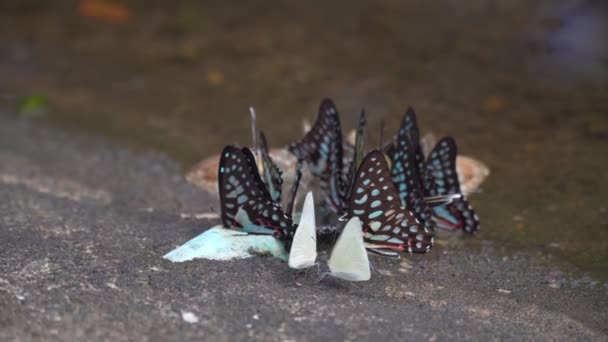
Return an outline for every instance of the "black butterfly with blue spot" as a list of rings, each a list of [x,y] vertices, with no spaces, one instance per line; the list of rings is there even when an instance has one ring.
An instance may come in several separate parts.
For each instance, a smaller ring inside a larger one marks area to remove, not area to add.
[[[433,245],[434,237],[433,231],[424,226],[409,209],[403,206],[395,186],[392,182],[390,169],[383,153],[375,149],[363,159],[356,173],[349,202],[347,214],[349,219],[355,216],[359,217],[364,231],[364,240],[368,249],[381,254],[395,254],[402,251],[421,253],[428,252]]]
[[[409,137],[409,142],[410,142],[414,157],[415,167],[418,176],[421,180],[423,175],[426,171],[425,159],[420,142],[420,134],[417,122],[416,114],[413,108],[409,107],[404,115],[402,122],[402,126],[405,130],[405,134]]]
[[[412,139],[417,139],[418,135],[414,112],[410,108],[404,116],[395,143],[390,151],[390,156],[392,160],[392,170],[391,168],[392,181],[397,189],[400,198],[405,206],[414,212],[416,216],[429,230],[433,231],[435,227],[435,223],[432,219],[432,212],[429,206],[425,201],[422,187],[422,183],[418,169],[418,153],[422,154],[418,143]],[[422,164],[424,167],[424,160]]]
[[[228,144],[223,150],[220,159],[218,174],[218,181],[221,206],[221,216],[223,225],[227,228],[237,227],[249,233],[270,235],[287,240],[291,239],[296,228],[290,216],[284,213],[279,203],[275,202],[261,178],[252,152],[247,148],[239,148]]]
[[[420,142],[420,135],[415,111],[412,107],[408,107],[402,119],[400,129],[397,134],[390,143],[385,146],[384,151],[390,158],[397,152],[398,144],[398,140],[400,136],[405,135],[408,139],[411,146],[411,151],[413,151],[413,161],[417,176],[418,176],[421,180],[426,171],[425,159]]]
[[[342,134],[339,117],[337,109],[332,100],[328,99],[324,99],[320,104],[318,116],[312,128],[300,141],[293,143],[289,146],[289,151],[306,164],[312,175],[320,179],[320,187],[327,194],[326,201],[331,211],[340,214],[344,210],[345,206],[348,189],[348,182],[344,173],[343,164],[343,157]]]
[[[438,227],[453,230],[462,230],[467,233],[475,233],[479,228],[479,220],[472,207],[461,192],[456,167],[457,145],[452,137],[445,137],[438,142],[429,155],[426,162],[426,171],[423,177],[423,186],[425,197],[430,204],[437,198],[450,199],[449,201],[442,200],[436,204],[431,204],[433,212],[434,219]]]

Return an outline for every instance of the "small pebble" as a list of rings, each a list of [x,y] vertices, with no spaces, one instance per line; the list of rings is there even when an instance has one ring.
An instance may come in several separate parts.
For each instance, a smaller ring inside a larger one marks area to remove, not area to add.
[[[192,324],[200,322],[198,316],[191,312],[187,311],[183,311],[181,312],[182,316],[182,319],[187,322]]]

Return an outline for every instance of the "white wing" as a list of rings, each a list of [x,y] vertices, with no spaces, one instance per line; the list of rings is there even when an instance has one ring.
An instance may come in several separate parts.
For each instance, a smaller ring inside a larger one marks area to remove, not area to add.
[[[371,276],[368,255],[364,245],[362,228],[361,223],[358,217],[354,217],[349,220],[334,246],[328,262],[331,276],[351,281],[364,281],[369,280]]]
[[[317,255],[316,232],[316,225],[314,207],[314,202],[312,192],[308,192],[305,199],[300,220],[293,239],[288,264],[290,268],[300,269],[310,267],[314,264]]]

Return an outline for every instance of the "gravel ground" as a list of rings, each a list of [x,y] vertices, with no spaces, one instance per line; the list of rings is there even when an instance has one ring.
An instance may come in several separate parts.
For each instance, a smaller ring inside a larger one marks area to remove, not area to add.
[[[0,341],[62,340],[125,340],[298,340],[542,340],[608,341],[608,284],[592,279],[540,250],[510,250],[497,242],[476,240],[464,242],[457,238],[444,240],[428,255],[389,260],[371,257],[375,271],[370,282],[350,284],[327,278],[317,284],[315,271],[296,276],[298,287],[285,263],[269,257],[227,262],[200,260],[175,265],[160,256],[218,222],[193,218],[194,214],[216,210],[216,199],[186,183],[178,164],[159,154],[128,150],[104,140],[57,131],[42,124],[19,120],[5,114],[0,120]]]

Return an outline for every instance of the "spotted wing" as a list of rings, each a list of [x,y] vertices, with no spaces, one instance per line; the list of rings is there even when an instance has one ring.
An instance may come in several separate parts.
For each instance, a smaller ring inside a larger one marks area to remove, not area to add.
[[[324,99],[320,105],[318,117],[310,131],[298,142],[294,143],[289,146],[289,150],[300,160],[304,161],[312,174],[320,179],[320,187],[327,194],[326,201],[332,211],[339,212],[343,209],[345,200],[345,181],[343,178],[343,161],[342,136],[340,122],[338,112],[332,100],[328,99]]]
[[[405,131],[404,133],[408,136],[411,143],[411,148],[414,154],[415,164],[415,168],[418,175],[421,179],[426,169],[425,164],[424,156],[422,150],[420,142],[420,135],[415,110],[411,107],[409,107],[403,117],[401,126]]]
[[[368,248],[379,249],[390,249],[399,251],[418,252],[427,252],[433,246],[433,232],[420,223],[413,213],[401,206],[401,200],[391,180],[391,175],[388,164],[382,152],[376,150],[369,153],[361,163],[356,173],[348,209],[348,218],[359,217],[364,231],[364,239]]]
[[[418,219],[430,230],[434,230],[435,225],[432,219],[432,212],[429,206],[424,200],[421,180],[416,169],[416,152],[411,141],[410,129],[405,116],[398,134],[392,157],[393,164],[391,169],[392,181],[397,189],[400,198],[407,208],[413,211]]]
[[[255,163],[255,158],[249,149],[245,148],[241,149],[230,145],[224,148],[220,160],[218,174],[218,181],[222,214],[221,213],[222,222],[225,227],[237,227],[252,233],[265,234],[271,234],[278,237],[292,236],[295,229],[294,225],[290,217],[284,214],[280,206],[272,200],[261,179]]]
[[[456,167],[457,145],[452,137],[445,137],[438,142],[431,152],[426,162],[427,169],[423,179],[425,197],[430,198],[447,198],[454,197],[451,201],[432,206],[434,217],[438,227],[454,230],[462,230],[468,233],[473,233],[479,229],[479,220],[472,207],[461,192]]]
[[[260,131],[259,134],[260,154],[260,158],[262,163],[263,171],[263,180],[266,185],[272,200],[276,202],[281,202],[282,185],[283,184],[282,173],[281,169],[275,164],[269,154],[266,139],[264,133]]]

